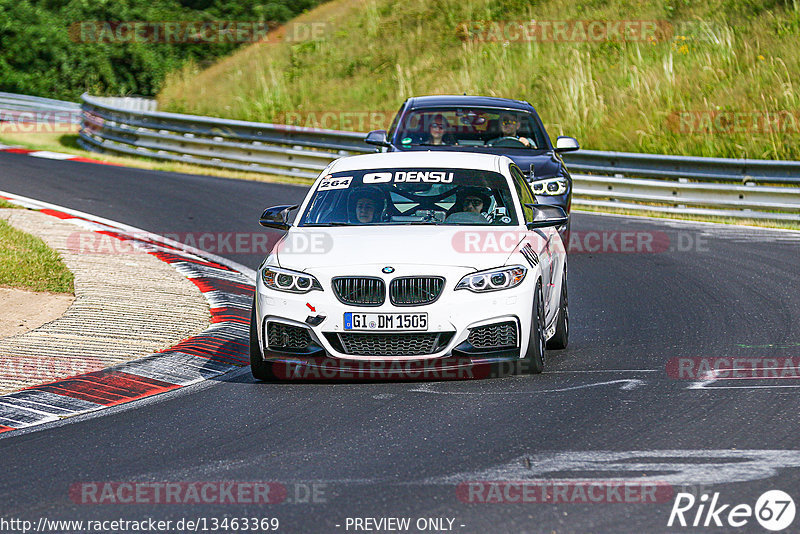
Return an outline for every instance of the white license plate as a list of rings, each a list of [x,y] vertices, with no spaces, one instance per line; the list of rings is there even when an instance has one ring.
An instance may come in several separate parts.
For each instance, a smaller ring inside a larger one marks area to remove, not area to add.
[[[370,313],[344,312],[344,330],[366,330],[371,331],[375,330],[390,331],[425,331],[428,327],[428,322],[427,313]]]

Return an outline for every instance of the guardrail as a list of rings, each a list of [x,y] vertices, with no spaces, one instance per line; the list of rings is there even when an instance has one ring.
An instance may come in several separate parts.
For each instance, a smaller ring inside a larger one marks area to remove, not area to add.
[[[363,142],[364,134],[359,133],[296,127],[154,111],[140,111],[115,105],[102,98],[83,95],[83,123],[80,134],[80,143],[84,148],[223,168],[313,179],[334,159],[347,155],[375,151]]]
[[[81,109],[80,104],[46,98],[0,92],[0,120],[12,120],[16,122],[43,122],[80,124],[81,120],[80,113]]]
[[[689,179],[701,181],[712,181],[748,183],[778,183],[800,185],[800,161],[784,161],[696,157],[582,150],[564,155],[572,172],[578,172],[650,177],[668,179]]]
[[[189,163],[220,168],[312,179],[333,159],[347,155],[374,152],[375,148],[363,142],[363,133],[241,121],[157,111],[154,100],[131,98],[103,98],[83,94],[81,107],[83,111],[79,142],[84,149]],[[672,156],[582,150],[564,155],[573,177],[573,203],[578,206],[597,207],[694,215],[718,215],[723,217],[800,221],[800,162]]]

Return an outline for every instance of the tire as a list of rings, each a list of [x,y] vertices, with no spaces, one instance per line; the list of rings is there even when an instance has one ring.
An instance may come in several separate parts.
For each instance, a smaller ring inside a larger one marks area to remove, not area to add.
[[[569,333],[569,318],[568,301],[566,265],[562,279],[562,283],[557,322],[555,334],[547,342],[546,349],[560,350],[567,348]]]
[[[534,302],[528,346],[525,359],[523,371],[529,374],[539,374],[543,372],[545,361],[545,350],[546,348],[544,327],[545,323],[544,310],[544,305],[541,281],[538,281]]]
[[[250,356],[251,372],[253,377],[258,380],[274,380],[275,376],[272,363],[264,361],[258,336],[258,326],[256,310],[256,303],[254,297],[251,314],[250,331]]]

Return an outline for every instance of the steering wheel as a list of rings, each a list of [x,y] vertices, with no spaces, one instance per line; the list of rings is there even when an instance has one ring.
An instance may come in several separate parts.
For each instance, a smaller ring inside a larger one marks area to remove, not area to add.
[[[516,137],[510,136],[505,136],[488,141],[486,145],[496,147],[517,148],[526,148],[526,145]]]

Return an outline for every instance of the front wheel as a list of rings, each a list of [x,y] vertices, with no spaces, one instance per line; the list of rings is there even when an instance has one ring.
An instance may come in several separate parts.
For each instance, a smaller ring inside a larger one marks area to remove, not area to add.
[[[528,346],[525,359],[525,371],[530,374],[539,374],[543,372],[545,361],[545,350],[546,348],[544,326],[545,322],[542,286],[540,281],[537,285],[534,302]]]
[[[563,350],[568,346],[569,328],[569,319],[566,265],[562,279],[561,291],[559,307],[555,333],[551,339],[547,341],[546,349]]]
[[[251,372],[254,378],[258,380],[271,380],[275,378],[273,370],[273,363],[264,361],[258,336],[258,324],[256,310],[256,302],[254,296],[251,315],[250,330],[250,356]]]

